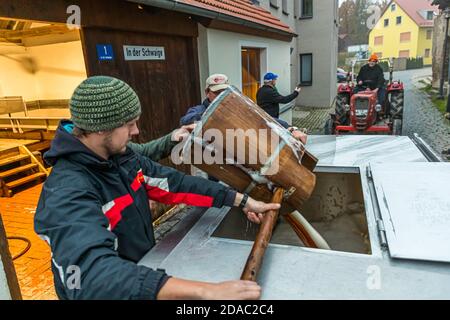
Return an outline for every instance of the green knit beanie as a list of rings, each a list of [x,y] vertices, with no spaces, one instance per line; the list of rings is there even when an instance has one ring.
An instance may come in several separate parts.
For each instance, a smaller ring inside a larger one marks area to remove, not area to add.
[[[70,105],[71,119],[76,127],[91,132],[108,131],[119,127],[141,115],[141,107],[139,99],[135,91],[127,84],[121,80],[112,77],[104,76],[95,76],[87,79],[80,84],[75,90],[70,101]]]

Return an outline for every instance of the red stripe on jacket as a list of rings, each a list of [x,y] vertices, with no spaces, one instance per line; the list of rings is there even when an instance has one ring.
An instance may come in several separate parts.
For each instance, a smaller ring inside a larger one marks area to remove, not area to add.
[[[142,185],[145,181],[144,176],[142,170],[139,170],[136,177],[131,185],[132,190],[136,192]]]
[[[113,230],[121,220],[122,218],[122,213],[127,207],[131,205],[134,201],[130,194],[126,195],[118,198],[114,200],[113,199],[114,203],[113,207],[104,213],[106,217],[107,217],[109,221],[111,226],[111,230]]]
[[[201,207],[212,207],[214,199],[213,197],[201,195],[190,193],[171,193],[156,187],[146,186],[147,192],[150,199],[166,204],[176,204],[183,203],[189,205]]]

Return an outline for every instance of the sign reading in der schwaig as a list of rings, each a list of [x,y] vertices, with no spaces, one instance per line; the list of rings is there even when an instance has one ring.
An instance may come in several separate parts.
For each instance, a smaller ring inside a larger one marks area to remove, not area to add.
[[[139,46],[128,46],[123,46],[124,50],[124,54],[125,60],[129,61],[146,60],[165,60],[165,52],[164,47]]]

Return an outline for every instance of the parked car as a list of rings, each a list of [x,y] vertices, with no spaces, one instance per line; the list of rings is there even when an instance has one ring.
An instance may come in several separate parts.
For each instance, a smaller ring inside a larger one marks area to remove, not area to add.
[[[337,79],[338,83],[346,82],[347,80],[347,78],[348,72],[341,68],[338,68],[337,71]]]

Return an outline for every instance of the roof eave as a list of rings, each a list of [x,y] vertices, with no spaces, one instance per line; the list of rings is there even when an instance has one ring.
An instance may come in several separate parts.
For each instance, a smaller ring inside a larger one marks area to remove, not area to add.
[[[256,29],[267,31],[278,34],[284,36],[293,38],[298,36],[293,30],[285,31],[277,28],[266,26],[266,25],[239,18],[226,14],[213,11],[173,0],[125,0],[127,1],[160,8],[204,17],[212,19],[217,19],[222,21],[240,25]]]

